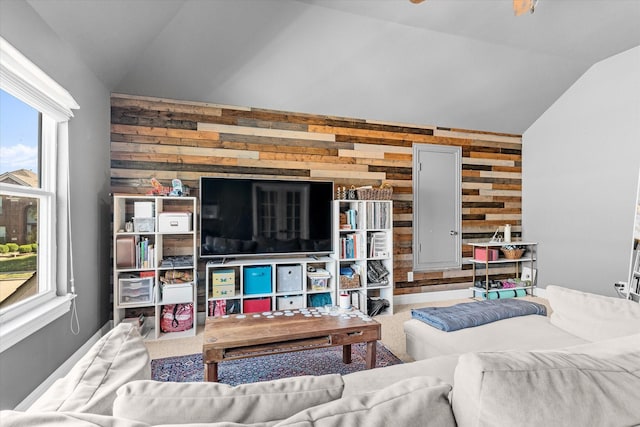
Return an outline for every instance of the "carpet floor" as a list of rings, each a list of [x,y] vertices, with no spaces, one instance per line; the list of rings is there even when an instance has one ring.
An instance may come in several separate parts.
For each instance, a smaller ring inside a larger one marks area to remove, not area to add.
[[[234,386],[240,384],[304,375],[321,375],[334,373],[347,374],[365,369],[366,344],[353,344],[352,349],[352,361],[349,365],[342,362],[342,346],[256,357],[222,362],[218,366],[218,372],[219,382]],[[151,360],[152,379],[159,381],[184,382],[200,382],[204,380],[204,367],[202,353],[189,355],[163,358]],[[376,352],[376,367],[389,366],[403,362],[383,345],[378,342]]]

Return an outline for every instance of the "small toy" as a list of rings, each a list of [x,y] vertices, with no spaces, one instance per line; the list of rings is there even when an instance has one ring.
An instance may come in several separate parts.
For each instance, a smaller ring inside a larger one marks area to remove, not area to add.
[[[185,196],[189,194],[189,190],[188,187],[184,186],[181,181],[180,179],[174,179],[173,178],[172,183],[173,188],[169,194],[169,196]]]
[[[147,195],[158,195],[165,196],[169,194],[172,190],[172,188],[170,187],[162,186],[160,182],[154,177],[152,177],[151,180],[152,189],[148,192],[147,191]]]

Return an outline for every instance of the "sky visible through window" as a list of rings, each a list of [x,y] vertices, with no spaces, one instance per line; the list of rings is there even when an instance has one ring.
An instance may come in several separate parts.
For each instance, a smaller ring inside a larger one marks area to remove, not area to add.
[[[21,169],[26,169],[38,174],[38,154],[39,114],[37,110],[0,89],[0,174]]]

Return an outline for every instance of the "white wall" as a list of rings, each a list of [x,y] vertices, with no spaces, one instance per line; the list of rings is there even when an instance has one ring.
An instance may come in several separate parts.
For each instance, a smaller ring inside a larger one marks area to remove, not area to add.
[[[607,295],[615,295],[613,283],[628,277],[632,241],[633,219],[640,164],[640,45],[594,65],[563,94],[523,135],[523,229],[525,239],[539,242],[538,285],[545,288],[550,283]]]
[[[110,171],[110,107],[109,92],[90,70],[80,60],[72,49],[58,38],[25,1],[2,1],[0,17],[0,35],[71,93],[80,106],[69,125],[71,179],[73,244],[80,334],[74,335],[70,329],[70,314],[64,316],[0,354],[0,409],[13,408],[86,342],[109,318],[110,239],[109,235],[110,211],[109,187]]]

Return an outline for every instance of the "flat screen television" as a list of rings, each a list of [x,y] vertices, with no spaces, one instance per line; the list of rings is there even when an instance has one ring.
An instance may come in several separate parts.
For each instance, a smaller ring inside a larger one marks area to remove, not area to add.
[[[333,182],[323,181],[274,180],[210,177],[200,177],[200,256],[206,258],[296,254],[318,255],[330,253],[332,249],[332,218]]]

